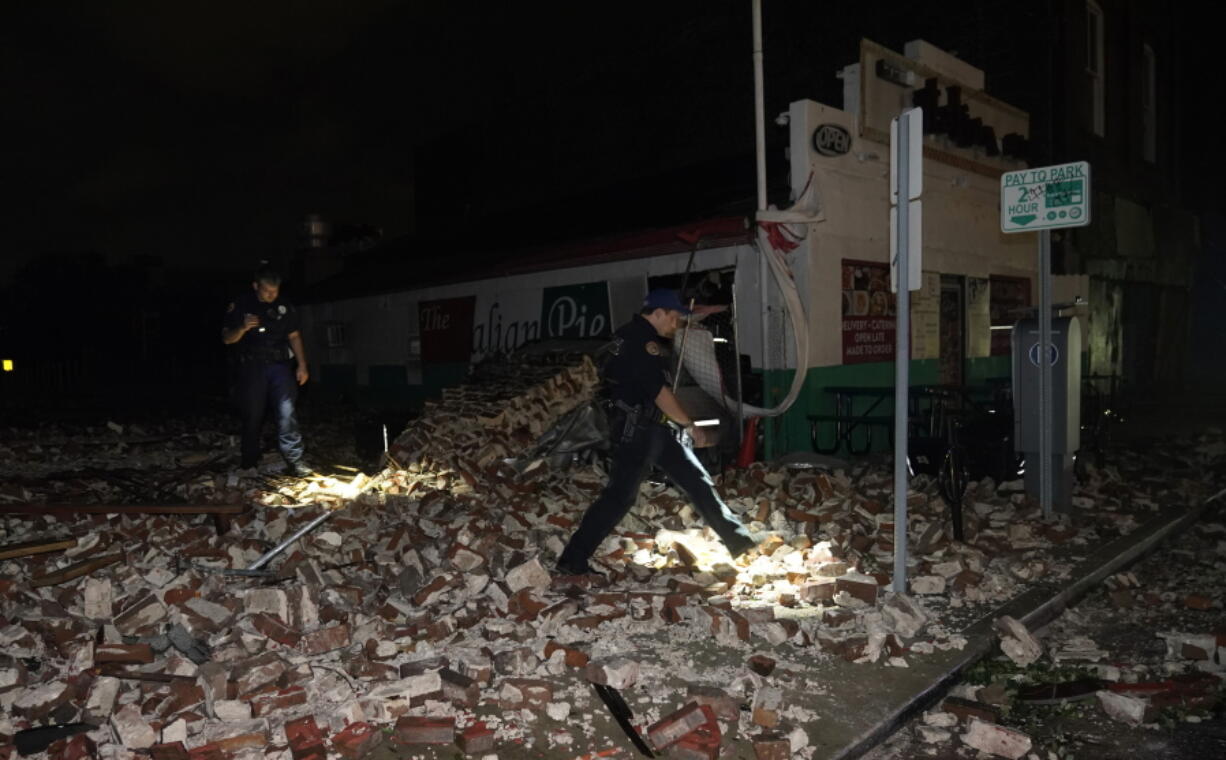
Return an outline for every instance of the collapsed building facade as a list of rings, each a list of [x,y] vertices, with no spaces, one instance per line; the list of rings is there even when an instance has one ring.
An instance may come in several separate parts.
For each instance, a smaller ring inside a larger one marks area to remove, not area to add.
[[[796,337],[779,291],[757,249],[745,216],[699,220],[671,228],[528,252],[508,252],[495,271],[483,276],[466,275],[459,260],[443,278],[393,290],[376,277],[367,284],[376,294],[330,299],[326,282],[314,290],[324,298],[306,307],[304,329],[317,345],[311,356],[323,385],[399,387],[407,394],[428,392],[460,379],[470,363],[536,339],[602,337],[632,315],[649,287],[688,285],[701,300],[704,284],[733,309],[722,338],[758,373],[762,388],[759,403],[769,406],[782,398],[797,370],[807,373],[799,400],[774,429],[771,444],[776,452],[809,448],[808,415],[830,409],[825,386],[886,383],[892,375],[895,313],[889,282],[889,120],[916,101],[926,105],[923,288],[912,297],[912,376],[919,382],[970,383],[1008,375],[1008,337],[992,327],[1007,329],[1034,292],[1035,244],[1032,235],[1004,236],[999,232],[999,173],[1022,167],[1029,132],[1026,114],[985,94],[982,72],[919,40],[903,56],[864,40],[859,61],[843,69],[844,108],[797,100],[777,121],[786,124],[793,209],[810,221],[784,224],[784,248],[806,315],[807,334]],[[806,341],[807,366],[796,367],[796,339]]]

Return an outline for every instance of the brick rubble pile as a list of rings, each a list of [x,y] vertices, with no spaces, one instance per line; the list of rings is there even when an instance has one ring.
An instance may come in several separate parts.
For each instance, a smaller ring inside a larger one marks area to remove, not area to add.
[[[592,718],[605,709],[593,696],[590,683],[649,692],[634,717],[649,742],[678,756],[716,758],[733,735],[751,740],[760,758],[812,754],[805,727],[817,717],[802,704],[784,704],[776,679],[794,677],[791,665],[837,657],[869,667],[906,667],[917,658],[966,644],[940,613],[1009,599],[1035,582],[1057,582],[1073,565],[1052,550],[1085,547],[1130,530],[1167,503],[1187,504],[1202,491],[1192,480],[1177,494],[1159,497],[1160,486],[1133,488],[1117,470],[1095,471],[1080,495],[1087,519],[1047,525],[1016,483],[974,483],[965,499],[966,542],[952,541],[949,512],[932,483],[919,479],[910,495],[911,595],[889,593],[894,531],[889,472],[866,465],[829,471],[756,465],[718,478],[725,500],[764,539],[759,556],[743,568],[734,563],[678,492],[648,481],[632,514],[593,557],[608,578],[603,584],[553,575],[552,564],[581,514],[605,482],[598,464],[517,473],[503,461],[527,449],[559,417],[590,397],[597,379],[589,360],[567,365],[514,365],[485,382],[447,391],[389,449],[391,465],[358,496],[339,496],[312,483],[270,495],[219,536],[204,518],[165,516],[5,517],[0,524],[2,544],[75,536],[75,547],[0,563],[0,745],[27,728],[80,721],[96,727],[51,746],[53,758],[150,751],[154,758],[363,757],[385,743],[396,748],[436,745],[478,756],[518,747],[576,755],[621,743],[616,736],[598,735]],[[272,578],[234,577],[217,571],[243,568],[319,513],[318,507],[283,508],[305,502],[345,508],[274,560]],[[706,644],[740,660],[731,671],[690,667],[665,646],[662,665],[633,655],[643,641]],[[67,582],[39,586],[38,578],[93,556],[121,553],[123,561]],[[686,676],[683,690],[660,689],[666,673]]]

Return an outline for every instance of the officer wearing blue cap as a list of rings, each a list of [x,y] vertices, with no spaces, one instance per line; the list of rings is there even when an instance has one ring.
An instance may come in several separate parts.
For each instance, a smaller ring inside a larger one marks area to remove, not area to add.
[[[696,428],[670,388],[669,365],[664,352],[665,341],[674,335],[683,316],[691,314],[673,290],[659,289],[649,292],[639,313],[615,333],[614,352],[603,373],[610,404],[609,425],[612,447],[611,468],[607,485],[587,512],[559,558],[557,567],[560,573],[579,575],[594,572],[587,562],[601,542],[613,530],[635,502],[641,484],[654,466],[659,466],[676,486],[684,492],[735,558],[756,546],[746,529],[719,498],[711,478],[689,448],[682,446],[669,423],[683,427],[699,447],[705,443],[703,428]]]

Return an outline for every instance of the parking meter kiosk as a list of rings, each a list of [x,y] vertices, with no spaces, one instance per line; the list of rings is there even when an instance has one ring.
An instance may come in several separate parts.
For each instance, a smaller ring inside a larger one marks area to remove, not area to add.
[[[1047,359],[1051,364],[1052,441],[1051,460],[1053,509],[1066,512],[1070,510],[1073,485],[1073,458],[1080,446],[1081,332],[1076,316],[1052,317],[1051,346]],[[1017,321],[1012,334],[1012,347],[1014,418],[1016,450],[1025,455],[1024,487],[1027,493],[1038,499],[1040,490],[1039,458],[1040,454],[1040,424],[1039,405],[1040,383],[1040,334],[1038,316]]]

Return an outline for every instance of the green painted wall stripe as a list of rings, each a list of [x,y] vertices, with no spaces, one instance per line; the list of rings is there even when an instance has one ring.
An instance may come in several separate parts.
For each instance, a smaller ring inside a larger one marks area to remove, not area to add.
[[[765,450],[758,455],[770,459],[796,451],[812,451],[808,414],[832,414],[834,410],[834,396],[824,390],[829,387],[846,386],[894,386],[894,362],[878,362],[813,368],[808,370],[800,397],[787,413],[769,422],[765,439]],[[1010,356],[969,359],[967,370],[968,385],[982,385],[990,378],[1007,377],[1010,372]],[[768,406],[785,397],[795,370],[771,370],[766,373],[765,391]],[[935,384],[939,382],[939,363],[934,359],[911,361],[911,383],[916,384]],[[889,450],[889,437],[878,429],[873,438],[873,451]],[[893,414],[893,398],[887,398],[873,410],[873,416]],[[869,431],[859,429],[853,433],[853,442],[859,447],[865,443]],[[853,411],[864,411],[873,401],[862,399],[857,401]],[[825,430],[821,436],[827,446],[833,431]],[[841,449],[838,456],[847,456]]]

